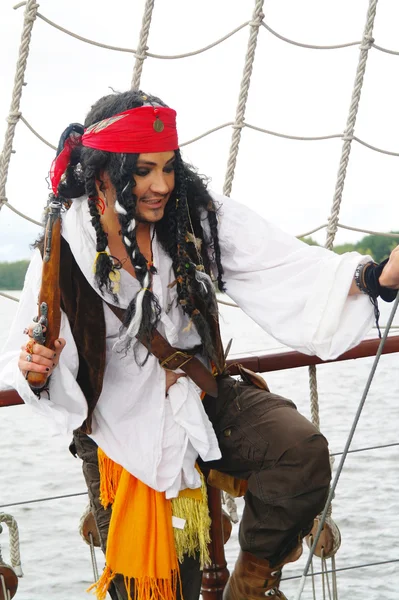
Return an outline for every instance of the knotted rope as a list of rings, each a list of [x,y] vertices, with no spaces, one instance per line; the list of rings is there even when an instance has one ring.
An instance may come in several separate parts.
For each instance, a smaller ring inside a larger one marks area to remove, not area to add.
[[[377,0],[371,0],[369,6],[365,28],[360,48],[360,53],[352,95],[351,102],[344,135],[344,139],[333,201],[330,216],[328,220],[327,235],[325,247],[331,250],[333,247],[334,241],[338,228],[339,214],[342,201],[343,191],[349,159],[360,99],[368,55],[368,52],[373,42],[372,34],[376,11]],[[312,423],[319,429],[320,425],[317,387],[316,366],[309,366],[309,380],[310,390]]]
[[[226,506],[230,520],[234,524],[239,522],[238,512],[237,511],[237,506],[234,497],[229,494],[226,492],[223,493],[224,502]]]
[[[135,55],[136,60],[135,62],[131,86],[132,90],[138,90],[140,86],[140,82],[144,60],[147,58],[146,52],[148,48],[147,43],[154,5],[154,0],[147,0],[145,6],[140,34],[139,43]]]
[[[29,48],[31,37],[31,33],[39,5],[33,0],[28,0],[24,15],[24,22],[17,64],[11,103],[9,114],[7,120],[8,125],[6,130],[4,144],[0,162],[0,209],[5,204],[12,208],[8,203],[6,195],[6,185],[11,155],[13,151],[12,148],[16,125],[20,117],[20,103],[24,82],[24,78],[29,52]]]
[[[232,184],[234,177],[236,164],[241,136],[241,130],[245,125],[244,120],[247,101],[257,42],[260,26],[264,17],[262,10],[263,8],[264,0],[256,0],[252,19],[249,23],[250,28],[250,32],[242,77],[235,120],[232,126],[233,130],[223,191],[224,195],[229,196],[231,192]],[[237,507],[234,499],[230,494],[224,493],[224,498],[230,518],[233,523],[238,523]]]
[[[378,0],[370,0],[369,4],[364,32],[360,49],[360,53],[346,126],[335,190],[327,231],[326,248],[332,249],[338,227],[339,215],[347,169],[359,105],[368,55],[369,50],[374,40],[372,36],[377,4]],[[304,571],[296,600],[300,600],[313,554],[324,524],[327,520],[331,521],[331,501],[332,497],[331,490],[329,495],[328,504],[320,518],[319,526],[312,545]],[[312,365],[309,369],[309,376],[311,395],[311,404],[312,420],[319,429],[319,413],[316,374],[316,367]],[[334,544],[339,546],[337,536],[339,532],[334,534]]]
[[[224,195],[229,196],[231,192],[232,184],[234,177],[237,158],[241,136],[241,130],[245,125],[244,120],[250,82],[257,43],[259,28],[262,22],[264,15],[262,11],[264,0],[256,0],[252,19],[249,23],[250,31],[240,90],[233,129],[223,192]],[[224,497],[226,505],[230,518],[233,523],[238,523],[237,507],[234,498],[225,492]]]
[[[229,196],[231,192],[232,184],[234,176],[241,135],[241,131],[244,125],[244,120],[246,107],[257,42],[259,31],[264,15],[262,11],[264,0],[256,0],[252,19],[249,24],[250,28],[250,33],[244,67],[236,113],[233,130],[225,180],[223,191],[224,195]]]
[[[0,523],[5,522],[7,525],[9,530],[10,548],[10,553],[11,565],[15,572],[18,577],[22,577],[23,575],[21,563],[19,543],[19,537],[18,526],[16,520],[10,514],[4,513],[0,513]],[[0,550],[0,565],[6,565],[2,558]],[[0,533],[1,531],[1,524],[0,526]]]

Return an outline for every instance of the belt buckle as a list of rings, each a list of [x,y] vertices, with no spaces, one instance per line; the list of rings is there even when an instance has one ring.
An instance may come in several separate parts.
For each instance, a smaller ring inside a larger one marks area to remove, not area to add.
[[[166,370],[171,371],[181,368],[193,358],[193,356],[185,353],[181,351],[175,351],[174,353],[162,361],[160,362],[160,366]],[[178,365],[173,369],[168,367],[169,362],[176,358],[176,357],[180,357],[186,360],[183,361],[183,362]]]

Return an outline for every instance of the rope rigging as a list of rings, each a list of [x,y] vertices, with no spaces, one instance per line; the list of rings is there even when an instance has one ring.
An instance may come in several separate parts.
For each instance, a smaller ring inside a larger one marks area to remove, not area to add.
[[[8,527],[9,533],[9,547],[11,563],[11,566],[4,561],[2,555],[0,545],[0,598],[3,600],[11,600],[17,591],[18,585],[18,578],[23,577],[20,554],[18,524],[12,515],[4,513],[0,513],[0,535],[3,531],[1,523],[5,523]]]
[[[339,223],[339,217],[347,168],[353,140],[377,152],[398,157],[399,153],[377,148],[355,136],[354,132],[369,49],[373,48],[383,52],[399,55],[399,53],[376,45],[372,36],[377,0],[370,0],[363,40],[330,46],[319,46],[296,42],[279,34],[264,22],[263,8],[264,0],[256,0],[252,18],[211,44],[194,51],[177,55],[161,55],[148,52],[148,39],[155,0],[146,0],[139,41],[136,49],[122,48],[99,43],[80,36],[54,23],[38,12],[38,4],[32,0],[18,4],[15,8],[26,6],[18,63],[3,150],[0,162],[0,208],[6,204],[13,212],[37,225],[41,223],[25,215],[10,204],[6,195],[6,185],[17,121],[21,120],[35,136],[52,149],[56,147],[47,141],[33,128],[20,111],[20,103],[33,23],[37,17],[66,34],[87,43],[110,50],[131,53],[136,58],[132,78],[132,89],[139,89],[144,62],[147,57],[157,59],[181,59],[196,55],[215,47],[246,27],[250,28],[247,50],[234,121],[217,126],[180,145],[189,145],[223,128],[232,127],[232,134],[223,191],[226,196],[230,195],[234,178],[242,130],[248,128],[270,135],[298,141],[316,141],[335,138],[343,140],[342,150],[332,207],[328,222],[298,237],[303,237],[327,227],[325,248],[332,249],[338,228],[399,239],[399,234],[380,232],[357,228]],[[280,40],[300,47],[319,50],[336,49],[360,45],[360,54],[348,117],[344,133],[313,137],[293,136],[264,129],[245,122],[245,113],[259,32],[261,26]],[[334,480],[326,506],[319,520],[319,531],[315,534],[307,563],[302,576],[297,600],[301,598],[313,554],[322,528],[326,520],[331,522],[331,503],[347,454],[361,451],[399,445],[391,444],[349,451],[350,445],[385,343],[398,303],[398,299],[394,305],[365,389]],[[316,367],[309,367],[309,385],[310,389],[312,422],[320,429]],[[236,506],[232,497],[226,495],[225,500],[233,523],[238,521]],[[22,504],[87,494],[83,492],[4,505],[0,508]],[[350,567],[328,570],[322,556],[322,571],[311,575],[327,575],[357,567]],[[326,578],[329,597],[337,598],[335,580],[332,593]],[[399,558],[381,563],[370,563],[359,566],[367,566],[397,562]],[[13,300],[17,299],[0,291],[1,296]],[[94,570],[94,550],[91,545],[91,550]],[[235,305],[221,300],[220,304]],[[283,580],[296,578],[288,577]]]
[[[190,57],[200,54],[215,47],[228,39],[252,23],[250,20],[244,22],[220,38],[209,44],[196,50],[175,55],[159,54],[148,52],[144,46],[144,52],[147,57],[156,59],[167,60],[172,60]],[[260,24],[270,33],[280,40],[292,45],[307,49],[320,50],[332,50],[341,49],[353,46],[358,46],[363,42],[360,40],[331,45],[320,45],[304,43],[296,41],[284,36],[276,31],[262,19]],[[128,48],[105,44],[82,36],[65,28],[50,20],[39,12],[37,12],[37,17],[41,19],[49,25],[70,36],[83,42],[109,50],[121,52],[141,55],[138,49]],[[373,40],[370,45],[377,50],[386,53],[394,55],[399,55],[399,51],[386,48],[376,44]],[[20,8],[27,4],[26,0],[25,2],[21,2],[14,6],[14,10]],[[144,12],[147,14],[149,9],[147,7]]]
[[[7,121],[7,126],[3,149],[0,159],[0,209],[5,204],[20,216],[24,216],[9,204],[6,195],[6,185],[14,138],[16,125],[20,116],[20,104],[24,82],[24,77],[26,69],[32,30],[36,17],[38,5],[34,0],[27,0],[24,18],[24,24],[21,36],[21,41],[15,76],[10,109]]]
[[[360,53],[346,126],[335,190],[330,216],[328,220],[327,234],[325,248],[332,250],[338,227],[339,215],[341,206],[346,175],[359,105],[369,50],[374,40],[372,36],[377,4],[377,0],[370,0],[364,32],[360,48]],[[335,525],[331,519],[331,504],[344,462],[360,416],[378,361],[377,356],[366,388],[363,402],[353,426],[328,496],[325,508],[318,520],[318,526],[313,538],[296,599],[300,600],[306,581],[306,577],[324,527],[330,522],[330,530],[334,539],[334,545],[337,551],[340,545],[340,534],[338,528],[331,528],[331,524]],[[316,366],[312,364],[309,368],[309,380],[312,422],[320,430],[319,407],[319,400],[318,396]],[[380,356],[396,310],[397,302],[395,302],[387,328],[384,333],[377,355]],[[322,557],[322,568],[326,566]]]
[[[363,140],[356,136],[351,137],[344,133],[340,133],[318,136],[300,136],[287,134],[270,130],[244,122],[237,124],[231,121],[209,129],[195,137],[181,143],[181,147],[187,146],[216,132],[228,127],[245,129],[244,128],[251,129],[265,134],[286,139],[298,141],[321,141],[331,139],[339,139],[352,140],[372,150],[386,155],[399,157],[399,152],[396,152],[379,148]],[[27,120],[20,112],[19,118],[36,137],[50,148],[56,150],[56,146],[45,139]]]
[[[336,488],[351,444],[372,382],[380,359],[385,342],[388,336],[389,331],[399,303],[399,295],[395,301],[388,321],[386,329],[382,338],[367,381],[354,419],[351,428],[343,453],[330,489],[325,508],[320,518],[319,526],[315,536],[313,544],[310,550],[309,556],[305,566],[299,588],[298,594],[295,600],[300,600],[305,584],[306,578],[312,558],[315,549],[323,527],[327,517],[332,500],[334,497]]]
[[[51,496],[40,498],[9,503],[0,505],[0,509],[10,508],[11,507],[27,505],[37,503],[68,498],[84,496],[87,495],[87,492],[75,492],[77,493],[64,494],[55,496]],[[399,446],[399,442],[393,442],[393,443],[377,445],[367,447],[348,450],[347,454],[359,453],[374,450],[397,447]],[[344,451],[337,452],[331,453],[332,457],[343,455]]]
[[[0,523],[4,523],[8,526],[10,542],[10,552],[11,564],[18,577],[23,577],[20,554],[19,543],[19,535],[18,526],[16,521],[13,516],[5,513],[0,513]],[[0,565],[2,561],[1,554],[0,555]]]

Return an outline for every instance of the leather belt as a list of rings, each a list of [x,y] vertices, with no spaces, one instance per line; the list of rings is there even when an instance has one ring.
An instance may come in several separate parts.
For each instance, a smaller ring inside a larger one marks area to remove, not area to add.
[[[151,339],[147,339],[136,336],[139,341],[146,347],[148,351],[156,357],[163,368],[167,370],[174,371],[180,369],[195,382],[198,387],[212,397],[216,398],[218,394],[218,387],[215,379],[211,372],[203,363],[187,350],[178,349],[170,345],[168,341],[156,330],[152,334]],[[126,310],[106,302],[107,305],[118,318],[123,322],[125,311]]]

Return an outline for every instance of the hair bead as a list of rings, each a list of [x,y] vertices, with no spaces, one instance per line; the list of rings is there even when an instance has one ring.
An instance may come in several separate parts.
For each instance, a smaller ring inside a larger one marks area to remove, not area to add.
[[[118,200],[116,200],[114,205],[116,212],[120,214],[127,215],[127,212],[125,208],[120,204]]]

